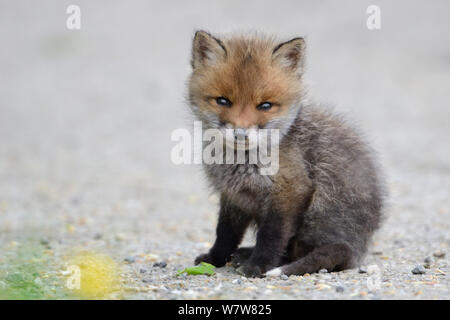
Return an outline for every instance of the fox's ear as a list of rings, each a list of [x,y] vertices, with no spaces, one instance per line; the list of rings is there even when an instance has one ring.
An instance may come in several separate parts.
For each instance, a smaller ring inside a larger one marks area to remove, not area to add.
[[[303,73],[304,59],[305,46],[305,42],[303,38],[295,38],[291,40],[280,44],[275,47],[272,53],[272,61],[279,64],[283,67]]]
[[[227,53],[226,49],[223,43],[218,39],[214,37],[208,33],[204,31],[197,31],[194,38],[193,42],[192,55],[192,59],[191,63],[194,70],[195,69],[201,66],[210,66],[215,64],[226,57]]]

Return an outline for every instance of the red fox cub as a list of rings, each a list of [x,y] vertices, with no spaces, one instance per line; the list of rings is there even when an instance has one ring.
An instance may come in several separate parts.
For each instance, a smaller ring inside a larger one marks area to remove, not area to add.
[[[198,256],[194,263],[207,262],[221,268],[230,260],[238,273],[250,277],[312,273],[322,269],[334,271],[355,267],[364,255],[371,237],[380,224],[385,192],[371,149],[362,141],[357,132],[340,117],[322,107],[306,102],[303,82],[305,47],[304,39],[296,38],[279,44],[274,38],[252,35],[233,36],[219,39],[204,31],[197,31],[193,40],[192,57],[192,73],[189,80],[189,103],[193,113],[205,129],[234,129],[236,136],[245,136],[249,129],[279,129],[279,168],[274,175],[261,175],[257,163],[203,164],[211,186],[220,194],[220,208],[215,243],[208,253]],[[238,248],[248,225],[255,225],[257,230],[255,247],[250,248]]]

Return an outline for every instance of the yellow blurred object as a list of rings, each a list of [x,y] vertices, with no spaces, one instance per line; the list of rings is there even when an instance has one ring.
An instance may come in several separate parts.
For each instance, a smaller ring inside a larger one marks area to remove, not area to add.
[[[72,233],[75,231],[75,227],[72,225],[71,224],[67,224],[66,227],[67,232]]]
[[[69,287],[69,280],[75,280],[73,283],[77,283],[78,280],[78,287],[70,287],[69,289],[75,290],[81,297],[89,299],[101,299],[112,292],[120,290],[120,269],[117,263],[112,259],[106,255],[92,252],[81,252],[68,260],[68,269],[77,271],[71,273],[69,277],[73,278],[69,279],[65,286]],[[73,279],[75,277],[79,277],[79,279]]]
[[[14,248],[20,245],[20,243],[15,241],[11,241],[9,244],[10,248]]]

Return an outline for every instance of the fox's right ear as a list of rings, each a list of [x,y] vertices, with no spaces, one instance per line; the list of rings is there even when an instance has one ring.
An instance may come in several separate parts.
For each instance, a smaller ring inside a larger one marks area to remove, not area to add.
[[[215,64],[226,57],[227,53],[226,49],[223,43],[218,39],[214,37],[210,34],[204,31],[196,31],[193,42],[192,55],[191,66],[195,69],[201,66],[210,66]]]
[[[291,40],[283,43],[282,43],[275,47],[272,54],[273,60],[278,63],[278,64],[291,70],[295,70],[303,74],[304,63],[305,41],[303,38],[295,38]]]

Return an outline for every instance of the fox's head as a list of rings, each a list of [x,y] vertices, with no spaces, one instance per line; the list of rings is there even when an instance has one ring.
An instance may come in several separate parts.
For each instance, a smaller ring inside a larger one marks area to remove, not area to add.
[[[295,38],[287,42],[279,43],[270,38],[255,36],[241,36],[219,39],[204,31],[197,31],[193,40],[192,59],[191,64],[193,69],[189,84],[189,101],[195,114],[206,128],[221,129],[231,128],[235,129],[236,135],[245,135],[249,129],[279,129],[280,137],[285,134],[295,118],[298,112],[303,89],[301,79],[303,72],[303,68],[305,44],[303,38]]]

